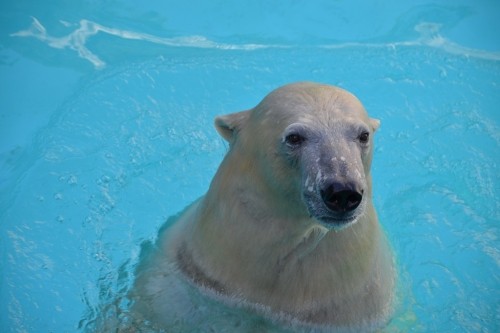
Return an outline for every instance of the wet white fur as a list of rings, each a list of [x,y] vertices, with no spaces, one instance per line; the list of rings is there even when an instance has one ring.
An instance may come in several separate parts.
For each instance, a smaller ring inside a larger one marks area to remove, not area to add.
[[[311,83],[299,83],[283,87],[270,94],[254,109],[221,117],[216,120],[216,128],[230,144],[230,149],[213,180],[207,194],[187,209],[173,226],[160,233],[156,247],[138,269],[136,282],[131,296],[135,303],[132,317],[146,319],[155,327],[178,329],[184,325],[234,326],[228,331],[247,330],[254,326],[269,331],[290,328],[307,331],[345,331],[372,330],[384,323],[390,314],[395,275],[392,254],[379,224],[372,202],[370,167],[373,144],[362,154],[343,144],[339,138],[353,122],[368,127],[373,135],[379,121],[369,118],[360,102],[351,94],[338,88]],[[322,176],[320,170],[298,172],[283,155],[282,133],[291,123],[299,123],[337,138],[331,139],[332,163],[345,163],[356,166],[352,173],[366,185],[364,209],[354,224],[340,229],[331,228],[312,217],[303,201],[303,191],[314,192]]]

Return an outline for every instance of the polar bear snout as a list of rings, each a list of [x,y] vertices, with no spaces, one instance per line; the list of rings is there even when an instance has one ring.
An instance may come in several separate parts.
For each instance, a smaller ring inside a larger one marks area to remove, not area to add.
[[[329,229],[341,229],[357,221],[359,217],[363,215],[368,200],[365,189],[367,185],[362,181],[351,180],[343,178],[334,178],[327,177],[313,186],[307,187],[303,194],[303,199],[308,209],[310,216],[316,219]]]
[[[354,210],[358,207],[362,200],[364,191],[355,189],[357,187],[353,184],[342,184],[337,182],[333,182],[326,185],[325,188],[320,191],[321,197],[324,203],[328,209],[336,213],[346,213],[350,212]]]

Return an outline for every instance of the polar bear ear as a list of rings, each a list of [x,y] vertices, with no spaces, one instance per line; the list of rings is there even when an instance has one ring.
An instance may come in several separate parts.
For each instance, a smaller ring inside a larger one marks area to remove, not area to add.
[[[380,120],[372,118],[371,117],[369,121],[373,131],[375,132],[378,129],[380,125]]]
[[[236,135],[239,131],[244,125],[249,118],[250,110],[245,110],[247,111],[243,111],[225,115],[216,117],[215,120],[215,126],[219,134],[226,140],[231,143],[235,140]]]

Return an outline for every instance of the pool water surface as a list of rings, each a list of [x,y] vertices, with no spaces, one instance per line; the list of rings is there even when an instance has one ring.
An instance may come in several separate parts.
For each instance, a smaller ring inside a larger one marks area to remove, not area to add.
[[[92,331],[104,305],[122,297],[130,287],[142,242],[154,239],[163,223],[206,192],[208,185],[228,147],[212,126],[214,116],[252,108],[270,91],[286,83],[307,80],[337,85],[354,93],[362,101],[370,115],[381,120],[372,167],[375,207],[396,255],[399,275],[395,314],[383,332],[498,332],[500,328],[499,170],[500,118],[500,3],[493,1],[382,1],[367,5],[361,1],[313,1],[309,2],[249,1],[242,5],[226,1],[204,2],[159,1],[140,6],[131,1],[101,2],[8,2],[0,5],[0,251],[0,332],[59,332]],[[211,323],[191,330],[208,330]]]

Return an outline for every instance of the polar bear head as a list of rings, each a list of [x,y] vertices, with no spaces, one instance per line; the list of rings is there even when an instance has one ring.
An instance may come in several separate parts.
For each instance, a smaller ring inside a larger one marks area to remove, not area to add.
[[[218,117],[214,120],[217,130],[230,144],[230,153],[243,162],[241,169],[250,173],[257,192],[267,193],[271,192],[277,208],[280,202],[286,202],[287,215],[294,214],[305,218],[310,217],[329,229],[339,230],[357,221],[365,212],[367,204],[371,203],[371,183],[370,170],[373,148],[373,134],[380,124],[378,120],[369,118],[363,106],[355,96],[340,88],[319,84],[306,82],[292,84],[279,88],[268,95],[253,109]]]

